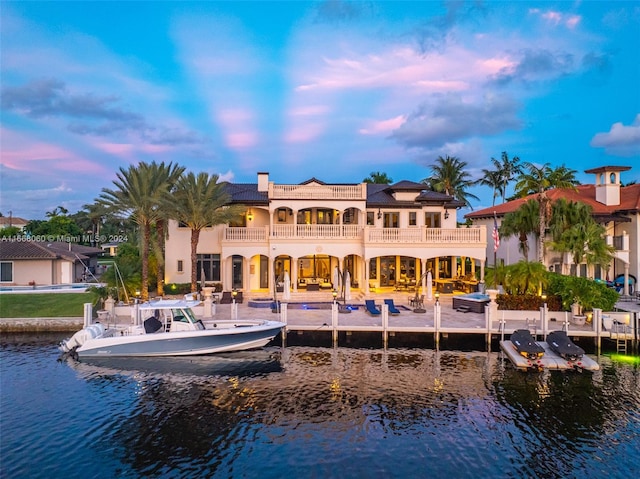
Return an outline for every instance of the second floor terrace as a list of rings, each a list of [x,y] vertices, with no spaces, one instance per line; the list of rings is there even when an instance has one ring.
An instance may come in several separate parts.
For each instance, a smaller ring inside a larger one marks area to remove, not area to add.
[[[281,240],[289,240],[293,239],[301,241],[310,240],[339,240],[360,242],[364,244],[391,244],[395,243],[412,244],[440,244],[445,243],[468,244],[486,244],[486,227],[442,228],[416,227],[404,228],[385,228],[357,225],[324,225],[311,224],[295,225],[291,224],[256,227],[225,227],[222,232],[222,242],[231,242],[263,243]]]

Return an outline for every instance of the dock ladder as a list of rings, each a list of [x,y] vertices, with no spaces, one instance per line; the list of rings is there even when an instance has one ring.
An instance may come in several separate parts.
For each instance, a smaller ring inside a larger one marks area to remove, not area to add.
[[[535,318],[532,319],[526,318],[526,327],[537,342],[537,323]]]
[[[627,348],[628,341],[627,336],[628,330],[628,326],[624,323],[616,321],[613,321],[613,325],[611,333],[611,339],[615,340],[617,353],[622,353],[626,354],[628,349]]]

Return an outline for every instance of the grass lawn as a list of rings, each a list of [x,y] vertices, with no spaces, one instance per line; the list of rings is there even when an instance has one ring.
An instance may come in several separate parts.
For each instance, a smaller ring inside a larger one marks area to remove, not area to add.
[[[51,293],[35,294],[32,293],[28,294],[0,294],[0,318],[26,318],[49,317],[82,317],[84,310],[84,303],[93,302],[94,296],[90,293]]]

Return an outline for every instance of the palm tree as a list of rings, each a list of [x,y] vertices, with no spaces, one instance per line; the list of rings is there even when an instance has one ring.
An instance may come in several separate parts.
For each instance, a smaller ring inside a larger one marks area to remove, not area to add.
[[[385,173],[376,171],[370,173],[369,177],[363,179],[363,183],[384,184],[390,184],[394,181]]]
[[[517,235],[519,242],[519,249],[523,256],[528,261],[529,246],[528,241],[528,235],[533,234],[538,235],[539,203],[535,200],[529,200],[518,208],[516,211],[506,214],[499,228],[500,234],[506,238]]]
[[[534,164],[526,161],[523,165],[526,171],[520,175],[515,187],[516,193],[520,196],[525,196],[531,194],[536,194],[539,205],[538,246],[538,261],[544,263],[545,249],[545,234],[551,213],[550,201],[546,192],[550,189],[555,188],[575,188],[575,179],[565,174],[559,174],[556,170],[552,170],[548,162],[539,167]],[[566,173],[566,169],[562,173]]]
[[[225,190],[225,185],[218,182],[218,176],[200,172],[197,176],[191,172],[180,178],[177,182],[175,191],[171,198],[171,217],[187,226],[191,231],[191,292],[197,292],[197,250],[200,234],[203,228],[228,223],[236,218],[244,208],[239,206],[229,206],[231,197]]]
[[[540,295],[548,283],[548,273],[545,265],[537,261],[528,261],[520,260],[519,262],[508,267],[507,280],[509,287],[514,294],[533,294]]]
[[[552,241],[552,249],[562,253],[570,253],[574,264],[578,265],[586,260],[588,267],[598,263],[607,269],[613,258],[614,248],[606,244],[605,235],[605,229],[592,218],[592,207],[581,202],[568,202],[561,198],[553,205],[550,226]],[[576,267],[576,275],[579,272]]]
[[[495,206],[495,201],[497,196],[503,196],[504,199],[503,181],[501,173],[498,171],[482,169],[483,177],[477,181],[478,184],[490,187],[493,191],[493,195],[492,206]]]
[[[120,167],[117,177],[114,181],[115,189],[103,189],[97,201],[114,212],[124,214],[132,218],[142,231],[141,243],[142,278],[141,283],[141,300],[148,300],[149,278],[149,251],[151,239],[151,227],[163,214],[161,207],[163,200],[169,193],[171,184],[170,180],[181,175],[185,168],[178,165],[152,162],[152,163],[141,162],[136,166],[132,165],[127,169]]]
[[[441,156],[437,158],[435,164],[431,167],[432,171],[432,176],[423,179],[421,182],[429,185],[431,189],[437,192],[442,192],[447,195],[452,196],[464,203],[467,207],[472,208],[468,198],[479,200],[476,196],[466,191],[476,183],[470,179],[470,175],[464,171],[467,166],[466,162],[462,161],[455,157],[449,157],[448,154],[445,158]]]
[[[506,191],[509,182],[515,178],[518,174],[522,173],[522,169],[519,157],[515,156],[510,159],[506,151],[503,151],[501,155],[501,160],[498,160],[492,157],[491,160],[496,170],[501,179],[502,185],[501,189],[503,204],[505,201]]]

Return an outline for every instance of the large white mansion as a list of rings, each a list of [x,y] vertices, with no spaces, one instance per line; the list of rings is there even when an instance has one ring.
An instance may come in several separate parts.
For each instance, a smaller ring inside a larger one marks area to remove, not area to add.
[[[202,231],[198,247],[197,280],[221,284],[225,290],[235,289],[247,292],[271,291],[288,272],[292,291],[331,289],[335,286],[335,272],[349,273],[350,285],[366,294],[375,288],[389,288],[413,290],[424,283],[427,271],[431,271],[433,279],[447,292],[465,280],[468,289],[475,289],[478,279],[483,278],[487,244],[487,229],[483,226],[458,228],[456,224],[456,209],[463,205],[451,196],[430,191],[425,184],[403,181],[390,185],[361,183],[351,184],[328,184],[314,178],[299,184],[278,184],[270,181],[268,173],[258,173],[257,184],[226,184],[233,203],[246,208],[239,224],[219,225]],[[174,221],[170,223],[165,259],[166,283],[189,283],[191,278],[190,247],[190,230]]]

